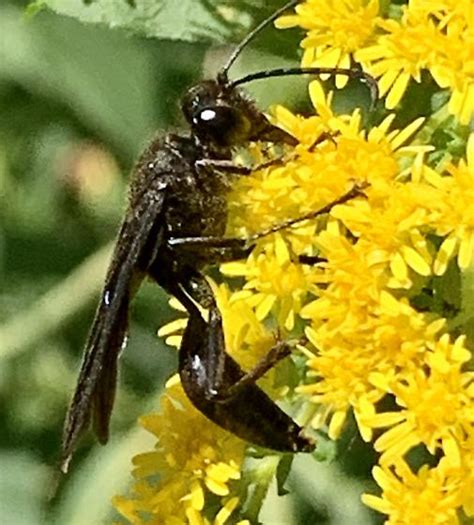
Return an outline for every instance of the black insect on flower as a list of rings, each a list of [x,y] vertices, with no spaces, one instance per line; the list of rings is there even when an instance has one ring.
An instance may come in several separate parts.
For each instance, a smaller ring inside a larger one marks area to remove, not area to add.
[[[366,81],[376,99],[376,86],[372,78],[357,69],[327,68],[280,68],[253,73],[236,80],[228,79],[228,70],[242,50],[260,30],[297,2],[291,1],[258,25],[237,47],[215,79],[202,81],[189,89],[182,101],[182,110],[190,128],[187,135],[168,134],[151,142],[139,158],[131,178],[128,207],[120,229],[100,300],[85,348],[85,352],[73,398],[66,418],[62,445],[61,470],[66,472],[80,436],[91,424],[100,443],[107,443],[116,387],[118,358],[126,340],[130,301],[144,279],[149,277],[184,305],[190,315],[179,352],[179,372],[186,395],[201,412],[217,424],[251,443],[284,452],[311,451],[315,444],[303,434],[303,430],[256,385],[255,381],[291,350],[281,342],[252,370],[246,373],[225,351],[222,319],[210,286],[201,272],[206,265],[246,257],[258,235],[244,240],[223,237],[227,219],[227,199],[231,176],[249,174],[249,169],[233,164],[232,157],[234,149],[256,141],[295,145],[295,139],[280,128],[274,126],[238,86],[260,79],[280,76],[308,74],[340,74]],[[355,193],[349,192],[332,205],[351,199]],[[208,319],[202,317],[201,308],[208,310]],[[313,214],[329,212],[330,206]],[[290,223],[270,229],[276,231]]]

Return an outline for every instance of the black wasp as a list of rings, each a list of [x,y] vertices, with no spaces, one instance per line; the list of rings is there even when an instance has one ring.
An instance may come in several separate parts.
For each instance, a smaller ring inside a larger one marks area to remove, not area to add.
[[[302,429],[269,398],[254,382],[290,351],[286,345],[278,344],[255,369],[247,373],[226,353],[221,316],[209,285],[200,271],[205,265],[246,257],[256,237],[249,240],[223,238],[227,213],[226,197],[230,186],[230,174],[248,174],[249,170],[232,164],[233,149],[255,141],[295,145],[295,138],[272,124],[237,87],[254,80],[287,75],[316,74],[339,74],[361,79],[369,85],[373,98],[376,98],[376,86],[372,78],[357,69],[307,68],[276,69],[254,73],[233,81],[228,79],[228,70],[242,50],[255,35],[287,9],[298,4],[292,0],[259,25],[242,41],[214,80],[206,80],[190,88],[182,100],[182,109],[191,130],[187,136],[169,134],[152,142],[138,160],[130,183],[128,208],[119,232],[101,297],[87,342],[78,381],[66,419],[62,444],[61,469],[66,472],[81,433],[91,424],[100,443],[107,443],[116,387],[118,358],[126,339],[129,303],[144,277],[152,279],[184,305],[190,315],[179,353],[179,371],[183,387],[191,402],[206,416],[220,426],[254,444],[285,452],[310,451],[315,445],[302,434]],[[209,312],[205,321],[198,305]],[[354,196],[351,192],[337,201],[342,202]],[[328,207],[313,214],[328,212]]]

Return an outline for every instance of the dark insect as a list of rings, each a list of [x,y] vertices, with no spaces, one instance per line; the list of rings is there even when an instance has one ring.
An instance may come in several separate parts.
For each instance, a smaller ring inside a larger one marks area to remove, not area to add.
[[[234,81],[228,80],[228,70],[247,43],[265,26],[298,2],[292,1],[264,21],[241,42],[215,80],[204,81],[189,89],[182,102],[182,109],[191,130],[188,136],[169,134],[152,142],[138,160],[130,185],[128,209],[120,229],[100,300],[89,336],[75,392],[66,418],[62,444],[61,471],[66,472],[80,435],[92,423],[97,438],[103,444],[107,443],[117,380],[117,361],[126,339],[130,300],[145,277],[152,279],[181,302],[190,313],[179,354],[179,371],[183,387],[191,402],[205,415],[217,424],[251,443],[284,452],[311,451],[314,443],[302,434],[302,429],[269,398],[254,382],[280,359],[289,354],[289,346],[279,343],[253,371],[246,373],[225,351],[221,316],[209,285],[201,273],[204,265],[246,257],[258,235],[249,240],[223,238],[227,212],[226,196],[230,186],[230,174],[247,174],[249,170],[232,164],[232,150],[253,141],[295,144],[294,138],[270,123],[248,98],[238,90],[236,86],[258,79],[287,75],[316,74],[341,74],[365,81],[376,98],[376,86],[372,78],[356,69],[300,68],[278,69],[254,73]],[[210,313],[206,321],[201,314],[198,305]],[[353,191],[337,200],[343,202],[354,196]],[[327,212],[330,206],[311,215]]]

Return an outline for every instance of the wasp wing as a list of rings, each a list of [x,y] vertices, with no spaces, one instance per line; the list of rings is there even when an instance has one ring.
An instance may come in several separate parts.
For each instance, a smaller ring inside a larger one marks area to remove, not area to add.
[[[164,225],[162,218],[166,184],[156,178],[140,194],[135,196],[119,232],[111,262],[106,277],[101,299],[97,309],[86,347],[76,387],[65,423],[62,444],[61,470],[67,473],[68,465],[82,431],[94,420],[94,429],[101,443],[105,443],[108,438],[108,427],[115,395],[115,386],[117,374],[117,360],[126,338],[128,321],[128,309],[130,298],[139,285],[144,276],[148,266],[154,259],[163,239]]]

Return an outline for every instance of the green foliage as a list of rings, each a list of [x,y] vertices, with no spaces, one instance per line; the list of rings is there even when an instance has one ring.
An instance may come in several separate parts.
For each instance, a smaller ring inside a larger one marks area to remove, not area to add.
[[[0,473],[0,505],[2,520],[17,525],[41,525],[41,504],[47,495],[45,490],[48,485],[48,471],[30,452],[18,450],[17,451],[0,453],[0,459],[2,466]]]
[[[238,2],[207,0],[182,0],[178,2],[174,0],[139,0],[135,1],[99,0],[88,1],[82,0],[44,0],[32,3],[32,8],[37,9],[41,6],[46,6],[58,13],[76,18],[84,22],[105,24],[109,27],[126,29],[143,36],[193,42],[199,41],[224,43],[234,39],[236,34],[245,34],[252,20],[257,17],[264,18],[266,13],[272,12],[279,2]]]

